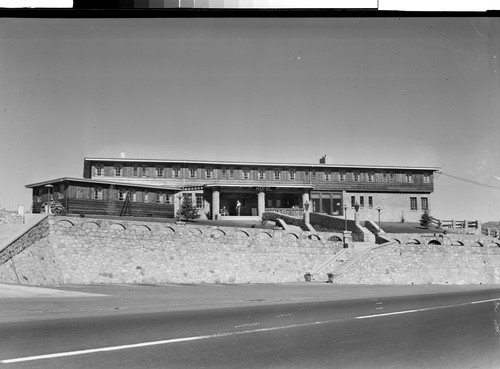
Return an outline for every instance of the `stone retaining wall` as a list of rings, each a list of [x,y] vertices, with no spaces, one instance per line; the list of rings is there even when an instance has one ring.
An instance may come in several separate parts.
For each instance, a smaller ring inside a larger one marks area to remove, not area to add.
[[[259,283],[301,281],[305,272],[314,269],[343,247],[337,235],[336,242],[327,241],[333,234],[313,234],[309,232],[243,228],[201,226],[166,223],[151,223],[56,216],[50,218],[50,235],[46,244],[36,243],[21,255],[14,257],[17,274],[27,276],[27,281],[21,278],[21,283],[39,284],[56,283],[81,284],[108,283]],[[0,266],[0,281],[13,282],[13,269],[7,263]],[[47,264],[46,275],[34,278],[42,268],[37,266],[42,256]],[[23,263],[30,258],[33,264]],[[51,264],[58,267],[51,269]]]
[[[336,278],[335,283],[342,284],[500,284],[500,248],[496,247],[429,245],[398,244],[397,242],[392,242],[386,245],[371,250],[348,270]]]
[[[22,224],[24,221],[23,216],[14,211],[0,210],[0,224]]]

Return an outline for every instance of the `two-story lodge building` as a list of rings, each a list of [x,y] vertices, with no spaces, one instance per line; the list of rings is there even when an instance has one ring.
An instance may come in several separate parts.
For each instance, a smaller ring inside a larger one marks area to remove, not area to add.
[[[423,210],[430,210],[430,195],[433,191],[433,176],[440,168],[426,167],[373,166],[338,165],[329,163],[329,158],[325,155],[318,164],[299,164],[252,162],[175,160],[117,158],[84,158],[83,179],[64,177],[25,186],[33,189],[33,211],[37,213],[50,192],[52,198],[60,202],[69,212],[83,214],[105,214],[110,211],[110,197],[113,192],[117,203],[112,210],[122,215],[139,216],[174,217],[182,199],[189,196],[198,209],[202,218],[217,219],[223,214],[236,215],[236,202],[241,201],[241,216],[261,216],[263,212],[275,209],[306,208],[310,211],[342,216],[358,204],[360,218],[376,220],[380,208],[385,221],[418,221]]]

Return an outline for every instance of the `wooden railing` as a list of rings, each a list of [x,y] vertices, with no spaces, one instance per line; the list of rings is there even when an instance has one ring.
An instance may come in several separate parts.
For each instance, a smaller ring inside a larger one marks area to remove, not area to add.
[[[432,225],[433,225],[438,228],[461,229],[478,229],[482,226],[481,225],[480,221],[476,220],[472,221],[464,220],[443,220],[437,219],[433,217],[431,217],[430,216]]]

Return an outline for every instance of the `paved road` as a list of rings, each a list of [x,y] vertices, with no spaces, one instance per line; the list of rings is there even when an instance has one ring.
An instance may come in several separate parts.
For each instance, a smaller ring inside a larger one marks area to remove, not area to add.
[[[360,286],[357,293],[363,297],[344,299],[313,299],[316,292],[336,291],[341,295],[347,296],[356,292],[356,287],[319,285],[275,286],[220,286],[180,286],[181,289],[209,290],[208,294],[221,297],[229,290],[236,299],[245,295],[248,299],[244,305],[240,300],[236,307],[221,298],[221,304],[208,310],[199,305],[193,310],[173,308],[162,311],[147,310],[140,312],[134,309],[116,314],[83,314],[70,318],[58,318],[50,315],[40,320],[25,318],[0,324],[0,367],[13,368],[283,368],[500,368],[500,341],[497,331],[500,313],[494,310],[496,301],[500,298],[500,289],[449,287],[413,289],[407,286],[406,291],[426,291],[430,293],[404,295],[405,288],[397,287]],[[135,287],[136,295],[164,290],[160,287]],[[307,301],[292,297],[304,288],[317,291],[307,296]],[[64,312],[65,299],[47,299]],[[69,302],[78,299],[86,306],[85,299],[107,299],[94,296],[69,298]],[[285,298],[280,301],[264,301],[279,291]],[[183,302],[198,302],[203,293],[198,293]],[[95,292],[105,289],[115,291],[119,286],[89,289]],[[39,298],[32,301],[34,306],[43,306]],[[17,299],[0,299],[1,304]],[[11,359],[30,360],[10,362]],[[26,303],[28,298],[16,301]],[[93,310],[91,302],[87,313]],[[251,300],[259,300],[255,306]]]

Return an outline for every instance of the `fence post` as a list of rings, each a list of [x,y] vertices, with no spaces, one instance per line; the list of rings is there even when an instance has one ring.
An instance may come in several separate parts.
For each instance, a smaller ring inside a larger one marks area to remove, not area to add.
[[[467,229],[469,228],[469,224],[467,220],[464,220],[464,228]]]
[[[455,229],[455,220],[451,220],[451,223],[452,229]]]

